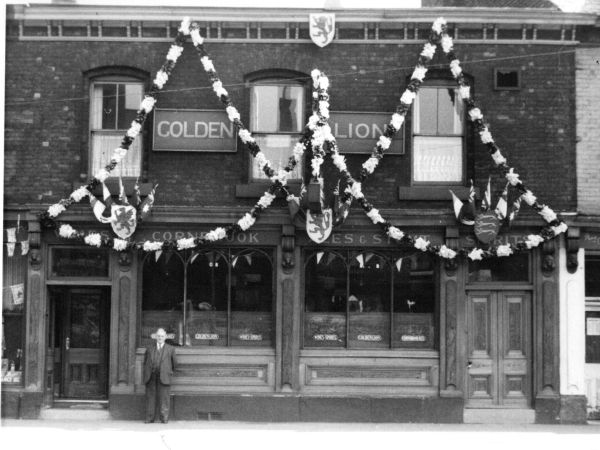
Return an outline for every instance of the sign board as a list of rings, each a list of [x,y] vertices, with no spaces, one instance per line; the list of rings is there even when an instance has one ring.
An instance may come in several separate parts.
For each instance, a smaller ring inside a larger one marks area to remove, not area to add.
[[[331,112],[328,123],[337,142],[340,153],[345,154],[351,153],[370,154],[384,131],[391,118],[391,113],[375,112]],[[404,154],[404,133],[402,128],[394,137],[390,146],[385,152],[386,155],[393,154]]]
[[[155,109],[154,113],[153,136],[153,151],[224,152],[236,152],[237,138],[235,127],[229,120],[225,111],[217,110],[169,109]]]
[[[596,231],[585,231],[581,233],[580,240],[580,246],[586,249],[591,249],[600,250],[600,232]]]

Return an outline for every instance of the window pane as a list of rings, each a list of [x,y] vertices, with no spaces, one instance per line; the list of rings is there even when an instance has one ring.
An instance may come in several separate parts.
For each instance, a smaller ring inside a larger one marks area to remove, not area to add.
[[[50,251],[52,256],[51,277],[100,277],[104,278],[109,276],[109,266],[108,251],[104,249],[68,248],[54,248]]]
[[[260,85],[252,87],[251,94],[251,113],[250,122],[252,131],[265,133],[276,132],[293,132],[297,133],[301,131],[303,124],[304,89],[302,86],[280,85]]]
[[[437,134],[440,135],[456,134],[461,135],[463,134],[462,115],[462,101],[454,88],[439,88],[437,91],[437,103],[438,107],[437,111],[438,121],[438,127]]]
[[[271,261],[264,253],[257,251],[246,251],[233,255],[231,265],[231,345],[271,346],[273,331],[272,309],[273,301],[273,274]]]
[[[529,282],[529,258],[528,254],[516,254],[509,257],[501,258],[492,258],[479,261],[473,261],[469,260],[469,276],[468,283],[481,282]]]
[[[70,320],[71,324],[70,343],[71,348],[100,348],[100,336],[101,316],[100,311],[101,307],[100,302],[104,300],[103,295],[96,292],[92,293],[77,292],[73,292],[72,300],[70,303]]]
[[[463,180],[463,142],[462,137],[433,137],[415,136],[413,140],[413,173],[414,181],[419,182],[453,182],[458,183]]]
[[[600,298],[600,255],[585,255],[585,293],[586,297],[596,297]]]
[[[283,135],[279,134],[265,135],[255,135],[254,136],[263,153],[271,163],[271,167],[276,171],[287,166],[289,158],[293,155],[293,147],[299,139],[299,135]],[[256,179],[268,179],[266,175],[260,169],[256,161],[251,158],[252,168],[252,177]],[[298,164],[289,179],[301,179],[302,165]]]
[[[349,347],[358,348],[389,348],[390,340],[391,275],[390,267],[385,258],[370,251],[352,256],[350,267],[350,293],[348,297],[349,321]]]
[[[437,107],[437,88],[421,88],[418,93],[414,103],[415,112],[414,113],[414,132],[420,134],[436,135],[438,126],[437,122],[438,118]]]
[[[600,363],[600,311],[586,311],[585,315],[586,319],[586,363]]]
[[[210,251],[193,255],[188,264],[188,295],[187,333],[189,337],[189,345],[198,346],[227,346],[228,290],[228,263],[226,254],[216,251]]]
[[[123,130],[128,129],[131,125],[131,123],[135,118],[142,99],[143,92],[142,85],[138,84],[119,84],[118,95],[118,119],[117,128]]]
[[[119,147],[123,136],[122,132],[93,131],[91,138],[91,173],[95,174],[109,163],[115,148]],[[133,142],[129,148],[125,157],[116,167],[111,173],[112,176],[135,177],[140,176],[141,170],[142,143],[141,136],[138,136]]]
[[[18,384],[22,382],[22,366],[24,362],[23,352],[24,348],[23,343],[24,328],[23,313],[25,301],[25,283],[27,267],[27,257],[20,255],[20,249],[16,248],[14,256],[9,258],[5,250],[3,254],[2,283],[3,287],[2,304],[2,349],[0,382],[5,383],[14,383]]]
[[[101,108],[100,112],[102,118],[100,123],[102,129],[116,129],[117,105],[117,86],[114,84],[102,84],[97,87],[99,91],[99,97],[94,98],[101,100]]]
[[[346,266],[341,256],[333,252],[325,251],[319,251],[309,256],[305,271],[305,309],[304,332],[304,347],[345,347],[346,341],[346,304],[347,290],[346,286],[347,278]]]
[[[425,254],[416,254],[409,257],[396,257],[394,263],[394,323],[393,346],[401,348],[415,347],[420,348],[433,348],[435,335],[434,321],[435,305],[435,282],[432,258]]]
[[[184,270],[183,261],[178,253],[164,250],[161,254],[157,253],[148,254],[144,261],[143,270],[142,303],[142,345],[146,345],[152,342],[152,336],[159,327],[165,328],[168,342],[175,345],[183,345],[183,304]],[[159,255],[157,260],[155,254]]]

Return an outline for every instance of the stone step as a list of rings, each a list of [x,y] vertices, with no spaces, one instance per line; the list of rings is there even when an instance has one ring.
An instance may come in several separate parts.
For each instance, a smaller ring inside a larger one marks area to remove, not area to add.
[[[102,400],[98,401],[82,400],[54,400],[52,408],[58,408],[63,409],[67,408],[72,409],[84,409],[99,410],[108,408],[108,401],[104,401]]]
[[[464,410],[463,417],[464,423],[471,424],[535,424],[535,410],[531,409],[511,409],[507,408],[503,409],[481,408],[465,408]]]
[[[70,421],[105,421],[110,420],[110,415],[108,410],[106,409],[58,408],[51,408],[47,409],[42,409],[40,413],[40,419],[45,420]]]

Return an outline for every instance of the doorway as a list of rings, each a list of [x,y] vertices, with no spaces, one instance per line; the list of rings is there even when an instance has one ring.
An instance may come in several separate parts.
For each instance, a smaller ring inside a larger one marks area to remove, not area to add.
[[[108,357],[110,302],[110,290],[105,287],[77,287],[54,287],[50,289],[49,343],[48,384],[53,399],[64,399],[101,400],[107,398],[108,388]]]
[[[526,291],[469,291],[467,298],[467,355],[468,361],[466,383],[466,406],[472,408],[530,408],[532,393],[532,316],[531,293]]]

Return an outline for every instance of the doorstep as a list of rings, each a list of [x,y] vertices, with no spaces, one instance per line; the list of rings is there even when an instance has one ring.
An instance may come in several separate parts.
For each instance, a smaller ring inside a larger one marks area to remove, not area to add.
[[[45,420],[78,421],[101,421],[110,420],[110,414],[108,410],[108,401],[78,400],[54,400],[53,407],[40,410],[40,419]]]
[[[463,419],[465,424],[535,424],[535,410],[531,409],[513,409],[506,408],[502,409],[488,408],[464,408]]]

